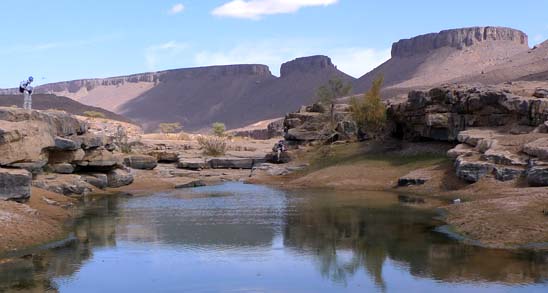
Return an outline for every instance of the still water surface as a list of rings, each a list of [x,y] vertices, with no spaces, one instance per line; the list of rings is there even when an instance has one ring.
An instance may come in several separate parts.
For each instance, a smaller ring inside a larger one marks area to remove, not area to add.
[[[411,208],[399,202],[397,194],[379,192],[337,193],[322,191],[286,192],[261,186],[228,183],[218,186],[156,194],[144,197],[112,197],[99,199],[86,206],[84,216],[77,221],[74,230],[75,240],[61,247],[46,249],[14,261],[0,263],[0,292],[288,292],[548,292],[548,252],[495,250],[466,245],[434,231],[441,223],[434,220],[434,211]]]

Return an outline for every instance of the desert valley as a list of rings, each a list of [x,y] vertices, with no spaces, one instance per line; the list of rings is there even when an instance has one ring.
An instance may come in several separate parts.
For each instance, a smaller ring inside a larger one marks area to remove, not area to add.
[[[345,73],[326,55],[305,56],[282,63],[277,77],[266,64],[218,65],[40,84],[33,91],[34,110],[19,109],[22,99],[18,88],[0,88],[0,292],[78,291],[76,280],[98,281],[119,270],[132,273],[138,265],[145,267],[139,287],[126,284],[106,290],[168,291],[160,283],[185,291],[228,291],[246,286],[222,276],[230,275],[258,292],[359,290],[358,284],[381,291],[399,291],[395,279],[419,278],[416,291],[487,289],[493,291],[540,292],[547,289],[548,273],[548,40],[531,47],[527,32],[505,27],[487,26],[450,29],[393,41],[390,59],[358,78]],[[215,267],[225,268],[218,284],[190,286],[202,271],[216,275]],[[175,277],[148,267],[148,262],[164,265],[190,278],[181,288]],[[98,284],[85,292],[105,290]],[[145,282],[148,273],[159,283]],[[190,264],[196,271],[178,271]],[[260,258],[273,267],[260,265]],[[242,276],[232,276],[231,267]],[[393,272],[405,271],[405,278]],[[278,279],[288,280],[286,288]],[[307,280],[310,285],[294,285]]]

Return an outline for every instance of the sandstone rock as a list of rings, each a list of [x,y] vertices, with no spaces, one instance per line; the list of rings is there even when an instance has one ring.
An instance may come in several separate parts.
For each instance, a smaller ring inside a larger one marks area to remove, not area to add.
[[[76,142],[69,139],[59,137],[55,137],[54,140],[54,148],[58,150],[66,151],[75,150],[79,149],[81,146],[80,144]]]
[[[93,186],[84,181],[80,175],[63,175],[47,176],[39,175],[32,183],[33,186],[57,193],[69,196],[70,195],[79,195],[77,196],[85,195],[89,193],[93,190]]]
[[[161,163],[175,163],[179,161],[179,157],[178,153],[165,150],[156,150],[158,151],[153,151],[148,153],[148,155],[155,157],[158,162]]]
[[[316,130],[305,130],[298,128],[293,128],[295,129],[290,129],[286,135],[283,137],[287,140],[292,141],[300,141],[302,142],[313,141],[321,139],[322,135]]]
[[[46,160],[39,160],[41,161],[29,162],[24,162],[11,164],[8,166],[16,168],[24,169],[30,172],[34,175],[42,173],[43,171],[44,166],[46,166],[47,162]]]
[[[498,164],[516,166],[526,166],[527,164],[526,160],[518,155],[510,153],[509,151],[492,149],[488,149],[481,157],[482,159],[488,161]]]
[[[92,174],[88,174],[82,175],[82,179],[88,183],[96,187],[101,189],[105,189],[108,185],[108,177],[106,174],[96,173],[90,173]]]
[[[454,160],[458,158],[460,156],[467,156],[471,155],[475,153],[474,148],[469,145],[465,144],[458,144],[456,147],[448,151],[447,154],[449,158]]]
[[[135,169],[147,170],[151,170],[155,168],[157,165],[157,160],[156,158],[152,156],[142,155],[129,155],[131,156],[126,156],[124,159],[124,164],[129,167]]]
[[[205,186],[205,184],[200,180],[192,179],[188,179],[188,180],[181,182],[176,183],[175,188],[178,189],[187,188],[191,188]]]
[[[548,98],[548,90],[546,89],[541,88],[537,88],[533,94],[534,97],[543,99]]]
[[[75,170],[73,165],[68,163],[58,163],[60,164],[55,164],[48,166],[51,168],[52,172],[62,174],[72,174],[74,171]]]
[[[79,161],[76,161],[76,164],[81,167],[88,169],[94,169],[109,170],[114,168],[120,165],[119,158],[110,152],[104,149],[91,149],[86,151],[83,159]]]
[[[0,200],[24,200],[28,199],[31,195],[31,182],[32,178],[31,173],[25,170],[15,169],[10,169],[0,168]]]
[[[252,169],[260,164],[265,162],[265,159],[239,158],[230,158],[215,158],[207,160],[206,164],[213,169]]]
[[[534,141],[523,146],[523,152],[532,156],[534,156],[542,160],[548,160],[548,137],[546,138],[541,138]]]
[[[530,168],[527,172],[527,180],[530,186],[538,187],[547,186],[548,186],[548,166],[537,166]]]
[[[63,163],[69,163],[83,160],[85,156],[85,154],[84,150],[80,149],[73,151],[66,151],[52,150],[48,151],[48,161],[50,164]]]
[[[108,182],[108,187],[115,188],[121,187],[124,186],[129,185],[133,183],[134,179],[133,175],[127,171],[120,169],[116,169],[111,171],[107,174]]]
[[[525,173],[525,168],[506,166],[496,166],[494,170],[495,174],[495,178],[500,181],[508,181],[516,179],[524,175]]]
[[[204,159],[198,158],[180,158],[180,160],[177,166],[177,168],[183,169],[194,170],[200,170],[204,169],[208,167]]]
[[[478,181],[485,176],[491,174],[494,169],[494,165],[491,163],[479,161],[475,161],[462,156],[457,159],[455,164],[456,168],[456,176],[466,181],[474,183]]]
[[[74,138],[75,142],[79,143],[83,149],[88,149],[97,148],[103,146],[108,143],[107,142],[107,138],[105,136],[91,133],[87,133]]]

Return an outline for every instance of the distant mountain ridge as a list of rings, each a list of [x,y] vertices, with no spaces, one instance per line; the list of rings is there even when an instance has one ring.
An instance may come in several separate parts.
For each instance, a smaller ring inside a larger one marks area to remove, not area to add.
[[[392,47],[392,58],[358,79],[352,77],[337,69],[329,57],[320,55],[300,58],[281,64],[280,77],[273,76],[267,65],[250,64],[188,68],[138,74],[110,78],[77,80],[44,85],[37,88],[37,92],[67,96],[82,103],[106,109],[130,118],[142,124],[147,131],[154,131],[161,122],[180,122],[186,131],[199,131],[208,127],[214,122],[224,122],[228,128],[238,128],[258,121],[279,117],[314,101],[317,88],[335,77],[353,84],[355,94],[366,91],[375,77],[383,75],[385,79],[385,97],[412,89],[436,86],[444,83],[478,81],[486,83],[495,83],[523,79],[538,79],[548,76],[548,46],[543,45],[533,50],[529,48],[527,35],[519,30],[501,27],[470,27],[427,34],[395,42]],[[16,90],[0,90],[5,93]]]

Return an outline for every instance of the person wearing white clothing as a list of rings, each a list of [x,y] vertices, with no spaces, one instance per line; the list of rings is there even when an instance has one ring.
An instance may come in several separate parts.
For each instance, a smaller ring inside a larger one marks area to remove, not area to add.
[[[31,110],[32,108],[32,97],[33,87],[30,85],[33,81],[33,77],[31,76],[26,80],[21,82],[20,84],[19,91],[23,94],[24,98],[24,102],[23,107],[24,109]]]

